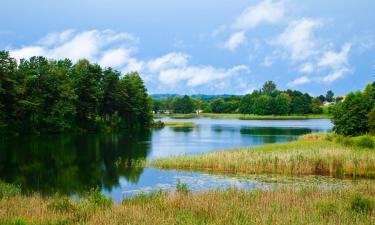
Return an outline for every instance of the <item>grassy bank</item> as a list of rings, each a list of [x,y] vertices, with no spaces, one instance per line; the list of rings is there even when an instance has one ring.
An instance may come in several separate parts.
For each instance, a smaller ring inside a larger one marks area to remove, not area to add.
[[[25,196],[18,194],[13,196],[0,199],[0,223],[5,225],[42,224],[91,224],[95,225],[120,224],[372,224],[375,219],[374,201],[375,191],[373,182],[359,185],[350,185],[341,189],[322,189],[312,186],[303,188],[299,187],[269,191],[264,190],[246,191],[237,190],[213,191],[202,193],[185,193],[181,192],[171,193],[155,192],[154,194],[140,195],[119,204],[113,204],[97,194],[78,201],[63,197],[42,197],[38,195]]]
[[[170,115],[163,114],[153,115],[156,117],[167,117],[180,119],[195,118],[204,117],[222,119],[232,119],[253,120],[290,120],[311,119],[315,119],[330,118],[330,116],[326,114],[317,114],[295,115],[260,115],[238,114],[228,114],[206,113],[202,113],[200,114],[168,114]]]
[[[336,177],[353,177],[375,178],[375,150],[372,148],[365,148],[368,138],[364,141],[357,138],[333,138],[329,136],[321,135],[307,135],[294,142],[283,144],[274,144],[249,148],[240,148],[227,151],[222,151],[193,156],[179,156],[167,158],[163,158],[152,161],[149,164],[160,168],[209,171],[219,173],[244,174],[271,174],[294,175],[324,175]],[[360,145],[364,143],[364,147]]]
[[[170,127],[192,127],[196,125],[192,122],[186,122],[170,121],[163,121],[164,125]]]

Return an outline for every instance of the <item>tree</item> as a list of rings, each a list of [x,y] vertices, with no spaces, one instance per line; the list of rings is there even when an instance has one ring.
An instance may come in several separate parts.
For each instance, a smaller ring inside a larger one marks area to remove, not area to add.
[[[262,88],[262,93],[268,95],[274,95],[275,93],[276,92],[277,92],[276,84],[272,81],[268,81],[266,82],[265,82]]]
[[[193,102],[189,96],[186,95],[181,98],[176,98],[175,102],[173,104],[173,108],[175,113],[181,113],[185,114],[192,113],[194,110]]]
[[[262,95],[255,99],[252,108],[253,113],[259,115],[269,115],[273,113],[273,104],[272,106],[273,101],[272,97],[271,97],[267,95]]]
[[[245,114],[252,114],[253,112],[252,110],[254,102],[257,97],[259,97],[260,93],[259,92],[255,90],[250,94],[245,95],[241,100],[239,107],[239,112]]]
[[[319,98],[315,98],[312,100],[311,109],[312,113],[315,114],[319,114],[323,113],[323,110],[321,106],[321,102]]]
[[[368,122],[369,130],[370,134],[375,135],[375,107],[373,108],[372,109],[368,115]]]
[[[273,110],[274,114],[283,115],[288,114],[290,110],[291,100],[291,99],[288,94],[284,93],[280,93],[282,94],[277,95],[275,99],[274,100],[274,105]]]
[[[360,92],[355,92],[357,93],[352,93],[348,94],[344,102],[338,104],[334,106],[332,116],[333,114],[332,120],[334,124],[334,131],[339,134],[352,136],[364,134],[369,131],[368,116],[369,112],[372,107],[368,104],[368,100],[364,96],[364,94]]]
[[[325,97],[326,101],[331,102],[335,101],[334,100],[334,93],[330,90],[328,91],[327,92]]]

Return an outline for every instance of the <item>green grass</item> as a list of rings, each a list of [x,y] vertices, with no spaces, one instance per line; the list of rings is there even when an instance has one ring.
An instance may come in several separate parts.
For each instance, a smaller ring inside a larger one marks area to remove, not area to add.
[[[170,127],[192,127],[196,125],[192,122],[186,122],[170,121],[163,121],[164,125]]]
[[[375,193],[374,182],[361,183],[357,184],[353,183],[341,188],[322,189],[314,185],[303,187],[296,186],[271,190],[256,190],[250,191],[230,189],[213,191],[200,193],[182,192],[167,193],[159,191],[149,194],[141,194],[117,204],[99,204],[95,201],[85,199],[75,200],[64,197],[43,197],[36,194],[28,196],[21,195],[0,199],[0,224],[8,225],[23,224],[50,224],[67,224],[90,224],[94,225],[119,224],[204,224],[313,224],[366,224],[371,225],[375,220],[374,200]]]
[[[272,144],[263,146],[246,148],[239,148],[231,150],[214,152],[193,156],[186,155],[157,159],[148,163],[149,165],[165,169],[177,169],[203,171],[208,171],[216,173],[243,174],[270,174],[293,175],[323,175],[341,178],[346,177],[357,178],[355,177],[371,178],[375,178],[375,150],[370,148],[364,148],[353,145],[344,145],[338,142],[326,140],[326,135],[306,135],[294,142],[282,144]]]
[[[311,119],[315,119],[330,118],[330,116],[326,114],[317,114],[295,115],[263,115],[241,114],[230,114],[206,113],[202,113],[200,114],[171,114],[167,115],[161,114],[155,115],[155,117],[167,117],[179,119],[195,118],[204,117],[222,119],[232,119],[253,120],[290,120]]]

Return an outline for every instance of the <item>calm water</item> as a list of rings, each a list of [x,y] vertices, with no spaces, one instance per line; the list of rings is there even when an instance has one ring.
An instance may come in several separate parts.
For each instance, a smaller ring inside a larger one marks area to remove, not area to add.
[[[69,194],[78,194],[94,187],[100,187],[105,194],[112,197],[117,201],[142,191],[146,192],[157,189],[174,190],[178,179],[186,183],[195,191],[233,187],[251,189],[267,186],[258,182],[229,177],[215,176],[198,173],[181,172],[172,170],[167,171],[150,168],[132,168],[132,159],[150,159],[160,157],[183,154],[195,154],[229,148],[261,145],[267,143],[286,142],[294,140],[300,135],[313,132],[328,132],[332,127],[331,121],[325,119],[313,120],[248,121],[244,120],[199,118],[200,119],[179,119],[178,121],[193,121],[198,126],[192,127],[167,128],[139,133],[94,134],[74,135],[54,135],[24,136],[0,139],[0,179],[12,183],[21,184],[25,191],[37,191],[47,194],[58,192]],[[172,119],[162,119],[171,121]]]

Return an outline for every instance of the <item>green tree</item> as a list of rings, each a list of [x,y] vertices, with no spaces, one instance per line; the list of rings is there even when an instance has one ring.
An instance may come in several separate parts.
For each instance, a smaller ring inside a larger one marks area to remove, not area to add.
[[[290,110],[291,100],[291,99],[288,94],[284,93],[280,93],[282,94],[277,95],[275,99],[274,100],[274,106],[273,110],[274,114],[283,115],[288,114]]]
[[[331,102],[335,101],[334,100],[334,93],[330,90],[328,91],[327,92],[325,97],[326,101]]]
[[[276,94],[277,90],[276,84],[272,81],[269,81],[265,82],[262,88],[262,91],[261,91],[263,94],[270,95],[274,96]]]
[[[266,95],[262,95],[258,97],[257,97],[254,102],[252,108],[253,113],[259,115],[269,115],[273,113],[273,98],[270,96]]]
[[[373,108],[372,109],[368,115],[368,122],[369,130],[370,134],[375,135],[375,107]]]
[[[315,98],[312,100],[311,109],[312,113],[315,114],[319,114],[323,113],[323,110],[321,106],[321,102],[319,98]]]
[[[368,101],[364,96],[364,94],[360,92],[355,92],[357,93],[352,93],[348,94],[344,102],[338,104],[333,108],[332,119],[334,126],[333,130],[338,134],[354,136],[352,135],[359,135],[367,133],[369,131],[368,116],[370,109],[372,108]]]
[[[176,98],[173,104],[173,109],[175,113],[179,113],[186,114],[191,113],[194,111],[194,107],[193,102],[189,96],[186,95],[181,98]]]

